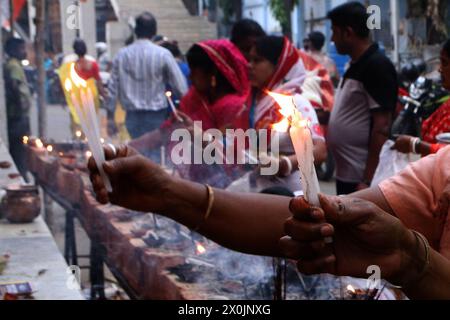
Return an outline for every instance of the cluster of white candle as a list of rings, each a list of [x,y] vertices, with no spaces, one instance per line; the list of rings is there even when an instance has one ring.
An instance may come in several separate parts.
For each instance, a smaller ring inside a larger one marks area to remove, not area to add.
[[[80,77],[76,72],[74,62],[71,67],[70,78],[67,78],[65,82],[65,88],[68,93],[70,93],[70,97],[81,125],[83,131],[86,137],[94,159],[96,163],[101,176],[105,184],[105,186],[108,192],[112,192],[112,187],[110,181],[103,168],[103,165],[106,161],[103,149],[98,118],[96,112],[93,94],[90,88],[88,88],[86,81]],[[80,89],[80,100],[78,98],[73,90],[74,85]]]

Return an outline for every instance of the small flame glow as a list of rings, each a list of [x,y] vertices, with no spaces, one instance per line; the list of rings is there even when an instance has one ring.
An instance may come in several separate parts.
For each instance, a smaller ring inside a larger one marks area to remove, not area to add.
[[[51,153],[52,151],[53,153],[53,146],[52,145],[48,145],[47,147],[47,151]]]
[[[165,93],[166,97],[171,98],[172,96],[172,92],[170,91],[168,91]]]
[[[348,291],[354,294],[356,293],[356,292],[355,288],[351,285],[348,285],[347,288]]]
[[[87,151],[85,154],[87,159],[90,159],[92,156],[92,152],[91,151]]]
[[[100,137],[100,141],[103,145],[105,143],[105,139],[101,138]]]
[[[202,245],[203,244],[197,243],[196,248],[197,250],[197,254],[201,255],[205,253],[206,252],[206,248]]]
[[[23,144],[27,145],[29,141],[29,137],[28,136],[24,136],[23,139]]]
[[[83,133],[79,130],[77,130],[75,134],[77,138],[81,138],[82,134]]]
[[[280,122],[272,125],[272,129],[278,132],[288,132],[290,125],[289,119],[285,118]]]
[[[42,139],[37,139],[35,143],[37,148],[41,149],[44,148],[44,145],[42,141],[40,140]]]
[[[279,132],[288,132],[290,127],[294,125],[298,127],[305,128],[309,127],[309,121],[303,119],[301,113],[297,109],[294,100],[293,96],[292,96],[266,91],[266,93],[274,99],[280,107],[279,112],[283,117],[281,121],[272,125],[272,129]]]

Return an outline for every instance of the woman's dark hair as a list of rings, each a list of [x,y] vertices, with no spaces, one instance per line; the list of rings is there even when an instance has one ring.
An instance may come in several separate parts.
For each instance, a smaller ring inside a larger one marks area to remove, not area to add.
[[[351,2],[338,6],[332,10],[328,13],[328,17],[332,22],[332,24],[341,27],[349,27],[361,38],[368,38],[370,34],[370,31],[367,25],[367,22],[369,18],[369,15],[365,6],[359,2]]]
[[[313,31],[315,32],[311,32],[308,36],[308,41],[309,39],[310,43],[314,50],[320,51],[324,47],[326,38],[325,38],[324,34],[318,31]]]
[[[85,56],[87,53],[87,46],[84,40],[80,39],[76,39],[73,44],[73,47],[74,51],[80,58]]]
[[[17,52],[21,46],[25,45],[26,43],[23,39],[12,37],[7,40],[5,44],[5,51],[9,57],[15,57],[17,54]]]
[[[277,66],[284,47],[284,38],[279,36],[266,36],[257,40],[255,45],[256,53],[260,56],[268,60],[275,66]]]
[[[235,91],[230,83],[220,71],[202,47],[196,44],[195,44],[187,51],[186,58],[189,65],[190,69],[199,69],[208,74],[215,74],[218,87],[228,91]]]
[[[161,43],[160,46],[170,51],[175,58],[182,58],[182,54],[181,51],[176,43],[167,41]]]
[[[445,43],[443,47],[443,49],[446,53],[449,58],[450,58],[450,39],[448,39]]]
[[[256,21],[249,19],[242,19],[234,24],[231,34],[231,41],[235,44],[240,43],[247,40],[247,38],[252,37],[258,38],[266,35],[265,31],[262,28]]]
[[[136,18],[136,20],[135,33],[138,38],[146,38],[151,39],[156,35],[157,31],[157,22],[154,16],[149,12],[144,12]]]

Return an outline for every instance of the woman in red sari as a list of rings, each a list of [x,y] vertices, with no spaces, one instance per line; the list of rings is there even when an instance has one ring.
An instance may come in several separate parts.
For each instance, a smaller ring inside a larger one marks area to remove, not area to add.
[[[247,102],[250,92],[250,85],[248,79],[247,62],[238,49],[229,40],[211,40],[195,44],[187,53],[187,59],[191,72],[192,86],[187,94],[181,100],[179,114],[183,119],[183,123],[178,122],[174,116],[158,130],[149,133],[131,142],[130,145],[143,152],[159,147],[167,142],[174,129],[185,127],[192,130],[194,121],[202,121],[202,130],[219,129],[223,134],[228,129],[241,129],[245,130],[249,127]],[[226,187],[232,180],[229,166],[207,165],[178,165],[177,169],[183,177],[200,182],[206,182],[217,187]]]
[[[325,139],[314,108],[306,97],[301,89],[307,76],[305,68],[298,51],[287,38],[270,36],[259,38],[250,53],[250,81],[254,89],[250,102],[250,126],[258,130],[265,129],[271,130],[273,125],[280,122],[283,118],[280,112],[280,107],[266,92],[267,90],[293,96],[296,104],[303,117],[310,122],[314,146],[314,156],[317,164],[323,163],[327,156]],[[268,177],[264,180],[276,180],[274,184],[261,183],[264,187],[283,186],[294,192],[299,185],[300,173],[296,170],[298,164],[289,134],[280,132],[280,152],[278,177]]]

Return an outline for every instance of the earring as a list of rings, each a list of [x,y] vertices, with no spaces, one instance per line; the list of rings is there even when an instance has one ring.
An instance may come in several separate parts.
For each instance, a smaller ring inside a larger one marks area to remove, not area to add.
[[[217,85],[217,80],[215,76],[214,75],[211,79],[211,85],[214,89]]]

